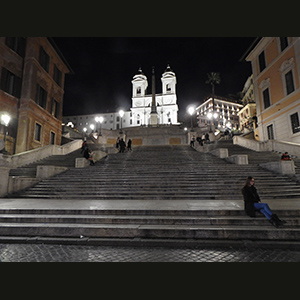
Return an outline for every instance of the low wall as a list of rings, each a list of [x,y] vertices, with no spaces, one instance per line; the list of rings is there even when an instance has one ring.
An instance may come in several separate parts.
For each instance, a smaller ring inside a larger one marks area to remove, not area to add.
[[[28,151],[14,155],[9,158],[11,161],[10,163],[12,168],[20,167],[34,162],[45,158],[54,155],[64,155],[72,152],[80,148],[82,143],[82,140],[76,140],[62,146],[52,145],[47,146]]]
[[[41,178],[27,178],[23,177],[21,178],[15,177],[9,178],[9,171],[14,168],[20,167],[37,161],[52,155],[64,155],[73,152],[81,147],[82,141],[80,140],[76,140],[62,146],[52,145],[28,151],[14,155],[8,155],[0,154],[0,197],[18,190],[26,188],[33,185],[38,182]],[[52,176],[61,172],[65,170],[58,167],[48,166],[47,172],[44,165],[43,167],[43,171],[39,171],[41,172],[39,176],[45,176],[41,174],[43,173]]]
[[[233,144],[236,144],[241,146],[258,152],[263,151],[272,151],[280,153],[288,152],[291,155],[296,157],[300,157],[300,145],[296,143],[281,141],[273,140],[269,140],[265,142],[261,142],[244,138],[240,136],[234,136],[233,140]]]
[[[260,164],[261,167],[272,171],[276,173],[282,174],[285,175],[295,175],[295,169],[294,162],[292,161],[275,161],[277,162],[272,162],[264,163]]]
[[[225,159],[228,161],[235,164],[241,165],[248,164],[248,155],[232,155]]]

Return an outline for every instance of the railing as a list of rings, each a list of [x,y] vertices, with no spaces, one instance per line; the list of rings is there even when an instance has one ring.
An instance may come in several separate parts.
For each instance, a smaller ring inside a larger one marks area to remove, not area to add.
[[[260,152],[261,151],[273,151],[278,153],[282,153],[287,152],[291,155],[295,157],[300,157],[300,145],[296,143],[286,142],[285,141],[269,140],[265,142],[261,142],[244,138],[240,136],[234,136],[233,141],[233,143],[252,150]]]

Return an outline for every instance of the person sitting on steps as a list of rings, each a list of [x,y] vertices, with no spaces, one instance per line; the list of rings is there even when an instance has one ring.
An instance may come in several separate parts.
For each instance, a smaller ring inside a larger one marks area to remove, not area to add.
[[[273,226],[278,227],[286,223],[286,221],[280,220],[278,216],[274,214],[270,208],[267,203],[262,203],[260,198],[255,187],[254,186],[255,180],[252,176],[248,176],[245,183],[244,187],[242,189],[242,193],[244,198],[245,208],[246,213],[251,217],[255,217],[255,211],[259,211],[263,214],[265,215],[265,216]]]

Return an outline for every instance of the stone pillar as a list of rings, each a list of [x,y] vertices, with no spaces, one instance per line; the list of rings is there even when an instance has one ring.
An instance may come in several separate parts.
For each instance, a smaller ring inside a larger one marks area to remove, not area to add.
[[[5,196],[8,192],[9,178],[9,172],[11,168],[11,157],[6,155],[0,154],[0,197],[1,197]]]
[[[155,95],[155,77],[154,68],[153,66],[152,73],[152,101],[150,117],[150,125],[157,125],[158,123],[158,116],[156,104]]]

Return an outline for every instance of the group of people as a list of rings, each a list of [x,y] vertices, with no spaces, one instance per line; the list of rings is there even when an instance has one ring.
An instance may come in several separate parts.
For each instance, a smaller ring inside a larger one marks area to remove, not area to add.
[[[119,149],[119,153],[123,153],[126,151],[124,150],[131,151],[132,151],[132,140],[130,139],[128,139],[127,146],[126,148],[126,144],[124,140],[123,139],[123,138],[118,137],[116,143],[116,148]]]
[[[199,145],[203,146],[205,144],[203,143],[208,143],[209,145],[210,141],[209,133],[203,133],[201,137],[199,135],[195,140],[195,136],[194,138],[193,136],[190,142],[190,146],[193,147],[195,146],[195,142],[196,140],[199,144]]]

